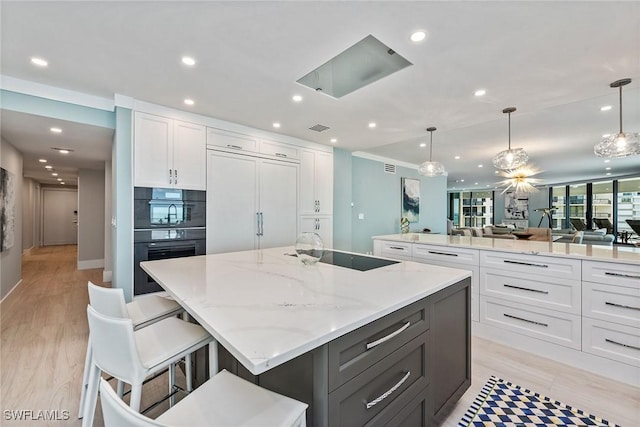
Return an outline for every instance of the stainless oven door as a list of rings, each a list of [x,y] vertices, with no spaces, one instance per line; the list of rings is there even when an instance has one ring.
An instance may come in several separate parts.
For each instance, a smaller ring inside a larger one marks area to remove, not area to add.
[[[198,255],[204,253],[204,241],[196,240],[181,240],[177,241],[134,243],[134,264],[135,268],[134,281],[134,295],[144,294],[154,292],[158,292],[163,290],[154,280],[143,271],[139,264],[143,261],[147,261],[163,259],[185,257]]]

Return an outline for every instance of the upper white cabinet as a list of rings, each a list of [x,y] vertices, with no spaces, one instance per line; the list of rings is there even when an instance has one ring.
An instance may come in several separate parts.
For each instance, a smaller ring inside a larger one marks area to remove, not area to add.
[[[329,215],[333,215],[333,153],[306,149],[301,150],[300,165],[300,196],[299,215],[317,215],[322,214]]]
[[[134,185],[144,187],[172,187],[197,190],[206,190],[206,135],[204,126],[189,123],[149,114],[136,112],[134,118]]]
[[[285,160],[295,160],[299,159],[299,147],[292,145],[244,134],[237,133],[214,128],[207,128],[207,146],[212,149],[248,154],[253,153],[265,154],[270,157]]]

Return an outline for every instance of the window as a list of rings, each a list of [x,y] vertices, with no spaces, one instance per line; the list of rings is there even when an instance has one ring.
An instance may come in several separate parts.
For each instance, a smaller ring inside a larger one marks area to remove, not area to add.
[[[458,192],[450,194],[450,214],[455,227],[482,227],[493,223],[493,191],[479,191],[477,192]]]
[[[640,178],[633,178],[618,181],[617,204],[617,231],[623,236],[626,234],[636,238],[639,236],[636,234],[625,220],[640,220]]]
[[[569,192],[569,217],[571,222],[577,230],[579,227],[575,225],[581,222],[586,225],[586,215],[587,201],[586,192],[587,184],[578,184],[576,185],[570,185]]]
[[[553,229],[563,229],[568,227],[566,223],[566,186],[557,186],[552,188],[552,193],[551,206],[557,209],[551,212],[551,215],[553,219],[552,226]]]
[[[593,228],[606,228],[608,234],[613,234],[613,181],[608,181],[604,182],[592,183],[592,197],[591,210],[593,222]]]

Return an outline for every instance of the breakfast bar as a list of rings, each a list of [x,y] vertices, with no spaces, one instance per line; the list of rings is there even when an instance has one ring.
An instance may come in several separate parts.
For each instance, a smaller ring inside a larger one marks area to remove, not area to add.
[[[327,251],[321,261],[312,265],[305,265],[297,258],[293,247],[276,248],[143,262],[141,267],[189,312],[219,343],[219,366],[265,387],[308,403],[307,423],[314,426],[363,425],[369,422],[399,424],[411,419],[412,425],[431,425],[469,386],[471,377],[470,352],[470,272],[463,270],[411,262],[402,262],[338,251]]]

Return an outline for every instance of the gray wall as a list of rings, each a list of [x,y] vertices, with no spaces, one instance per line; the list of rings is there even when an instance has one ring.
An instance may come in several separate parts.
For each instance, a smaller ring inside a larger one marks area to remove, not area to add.
[[[15,193],[14,230],[14,243],[12,247],[0,253],[0,299],[2,299],[21,281],[22,231],[23,181],[22,177],[23,173],[23,158],[20,152],[8,142],[1,138],[0,143],[0,166],[14,175]]]
[[[78,269],[102,268],[104,264],[105,196],[105,170],[99,170],[79,169],[78,174]]]

